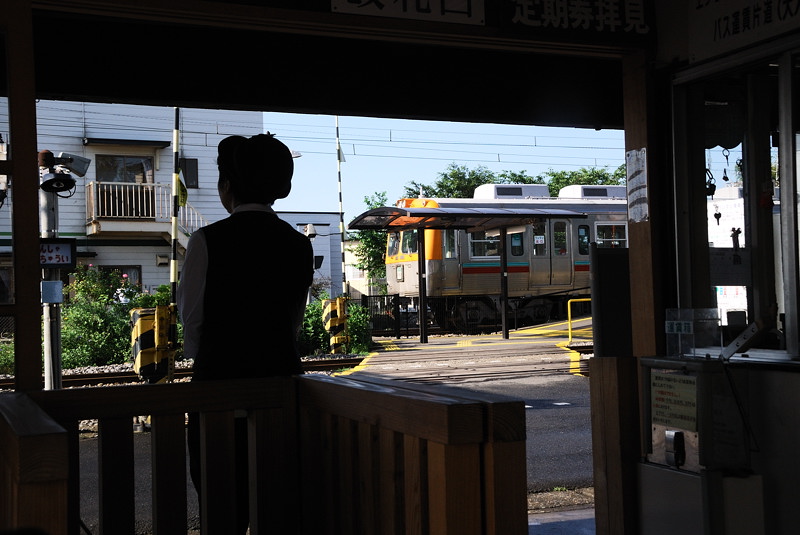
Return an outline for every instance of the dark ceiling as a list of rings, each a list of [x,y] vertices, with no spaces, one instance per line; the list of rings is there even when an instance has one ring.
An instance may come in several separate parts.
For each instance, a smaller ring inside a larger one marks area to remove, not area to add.
[[[38,98],[133,103],[188,107],[201,107],[480,122],[622,129],[622,78],[620,61],[615,59],[546,55],[515,51],[433,45],[209,27],[181,26],[40,12],[34,17],[36,85]]]

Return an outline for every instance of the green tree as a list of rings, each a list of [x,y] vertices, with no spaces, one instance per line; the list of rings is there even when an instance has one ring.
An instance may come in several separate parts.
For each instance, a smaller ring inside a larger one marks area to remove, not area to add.
[[[626,183],[626,173],[625,166],[623,164],[611,173],[607,169],[599,168],[582,168],[576,171],[556,171],[550,168],[548,171],[537,176],[536,179],[541,181],[535,183],[544,183],[548,184],[549,191],[551,196],[557,196],[560,189],[569,185],[622,185]]]
[[[386,247],[386,232],[379,230],[362,230],[354,233],[351,238],[355,241],[355,245],[352,249],[353,253],[357,260],[355,267],[365,271],[371,285],[375,285],[379,281],[385,279],[386,271],[384,260],[384,255]],[[364,201],[368,209],[378,208],[387,205],[387,192],[376,193],[371,196],[364,197]],[[382,284],[381,294],[386,294],[386,285]]]
[[[444,172],[440,173],[433,185],[428,185],[413,181],[406,186],[404,193],[406,197],[414,198],[419,196],[437,198],[472,198],[477,187],[484,184],[540,184],[544,183],[542,178],[529,176],[525,171],[506,171],[496,174],[485,167],[480,166],[474,169],[451,163]]]
[[[452,163],[441,173],[433,185],[427,185],[414,181],[410,182],[405,188],[405,195],[412,198],[420,196],[427,197],[456,198],[471,198],[476,187],[484,184],[497,182],[497,177],[489,170],[482,166],[472,169]]]

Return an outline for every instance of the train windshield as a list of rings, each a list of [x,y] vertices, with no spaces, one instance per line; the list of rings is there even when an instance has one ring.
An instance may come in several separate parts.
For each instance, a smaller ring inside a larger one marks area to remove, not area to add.
[[[417,253],[418,249],[417,234],[417,230],[411,230],[402,232],[401,237],[401,252],[405,254],[412,254]]]
[[[393,232],[388,235],[387,242],[387,256],[395,256],[398,254],[400,245],[400,232]]]

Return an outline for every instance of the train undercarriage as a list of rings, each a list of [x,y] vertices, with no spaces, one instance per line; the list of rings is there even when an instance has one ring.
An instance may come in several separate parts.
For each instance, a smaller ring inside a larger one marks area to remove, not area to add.
[[[487,295],[426,297],[426,319],[427,325],[441,332],[476,334],[502,330],[501,296]],[[558,295],[509,298],[507,313],[507,326],[512,329],[545,323],[549,321],[566,318],[568,300],[588,296],[556,294]],[[365,296],[361,304],[368,303],[374,331],[390,330],[397,326],[402,329],[418,328],[420,317],[417,298],[394,296]],[[591,313],[590,302],[579,302],[572,305],[572,315],[585,315]],[[375,306],[376,300],[386,300],[385,306]]]

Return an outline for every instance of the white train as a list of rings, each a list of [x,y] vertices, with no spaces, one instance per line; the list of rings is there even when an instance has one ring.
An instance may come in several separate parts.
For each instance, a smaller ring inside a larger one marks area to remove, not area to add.
[[[402,199],[395,204],[399,207],[454,208],[521,208],[570,210],[587,216],[578,218],[555,217],[543,218],[523,227],[508,228],[506,242],[510,325],[514,327],[544,322],[564,312],[567,300],[590,296],[590,242],[600,247],[628,247],[626,186],[597,186],[575,185],[563,188],[557,197],[550,197],[547,185],[486,184],[476,188],[473,199],[426,198]],[[426,299],[433,321],[444,329],[466,332],[495,329],[500,321],[499,305],[501,293],[500,258],[498,251],[499,235],[453,229],[443,230],[426,229],[425,238]],[[419,296],[418,258],[416,230],[389,233],[386,260],[388,293],[408,298],[414,307]]]

